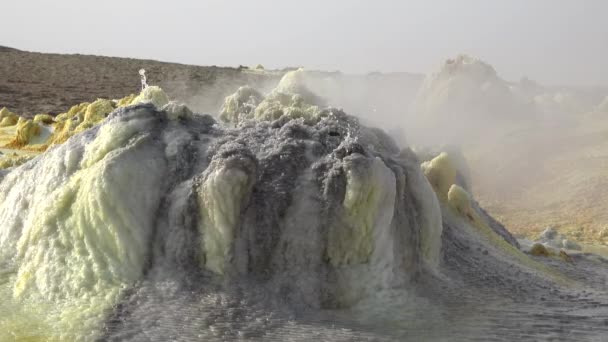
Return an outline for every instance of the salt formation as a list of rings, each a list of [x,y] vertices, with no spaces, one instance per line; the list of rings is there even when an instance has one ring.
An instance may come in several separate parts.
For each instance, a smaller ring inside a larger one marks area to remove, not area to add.
[[[539,110],[547,115],[552,116],[567,114],[579,114],[587,112],[590,109],[588,104],[585,103],[573,93],[567,92],[558,92],[554,93],[545,93],[538,95],[533,98],[534,103]]]
[[[453,59],[447,60],[438,71],[427,75],[422,84],[412,105],[413,109],[408,118],[409,125],[413,124],[419,129],[411,131],[412,139],[419,143],[431,146],[445,144],[476,142],[480,140],[480,136],[487,134],[491,137],[497,132],[501,132],[507,127],[523,120],[529,120],[535,116],[535,110],[532,101],[520,95],[516,87],[499,77],[492,66],[478,59],[465,55],[460,55]]]
[[[534,113],[543,114],[549,117],[564,115],[580,114],[589,110],[593,105],[593,91],[586,91],[572,87],[546,87],[541,85],[534,81],[524,77],[517,83],[511,83],[509,87],[511,91],[521,103],[528,103],[531,105],[528,109],[532,111],[529,115]]]
[[[482,61],[466,55],[460,55],[453,59],[448,59],[437,72],[430,74],[424,81],[416,100],[416,106],[419,113],[428,116],[439,116],[440,120],[449,115],[485,116],[496,115],[498,111],[502,113],[510,113],[515,103],[515,97],[506,82],[499,77],[493,67]]]
[[[560,234],[553,228],[549,227],[543,231],[539,237],[536,241],[548,247],[559,249],[580,250],[582,249],[580,245],[573,241]]]
[[[223,118],[239,127],[225,128],[206,115],[195,115],[184,106],[170,103],[160,88],[149,86],[131,102],[140,104],[116,109],[106,119],[106,113],[117,103],[103,100],[77,106],[56,118],[53,142],[68,141],[4,175],[0,183],[0,266],[0,292],[11,299],[0,304],[1,312],[14,312],[6,324],[12,334],[26,334],[18,328],[27,316],[44,339],[75,340],[95,340],[107,314],[118,303],[125,290],[143,277],[148,267],[166,267],[173,270],[195,267],[211,277],[237,278],[244,277],[281,284],[277,289],[290,289],[293,300],[311,307],[347,307],[381,289],[402,286],[414,279],[422,266],[438,264],[440,252],[441,219],[436,198],[424,178],[413,153],[401,153],[386,134],[360,125],[357,120],[336,109],[322,109],[303,100],[315,98],[298,81],[301,70],[285,77],[278,87],[265,98],[244,87],[226,101]],[[42,315],[26,302],[53,309]],[[78,130],[86,122],[95,123]]]

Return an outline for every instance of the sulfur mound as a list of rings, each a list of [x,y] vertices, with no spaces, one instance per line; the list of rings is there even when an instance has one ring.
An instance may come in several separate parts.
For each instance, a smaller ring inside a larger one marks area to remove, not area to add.
[[[416,100],[416,105],[419,113],[431,116],[442,116],[450,113],[460,113],[465,114],[466,111],[471,111],[470,115],[491,115],[500,104],[512,106],[515,99],[506,82],[500,78],[492,66],[478,59],[465,55],[460,55],[455,58],[446,60],[437,72],[430,74],[424,81]]]
[[[333,108],[320,110],[315,120],[286,115],[280,120],[244,120],[237,129],[220,126],[209,116],[192,114],[186,107],[171,103],[159,108],[149,103],[119,108],[94,127],[72,136],[67,142],[12,170],[0,179],[0,263],[8,271],[0,274],[0,293],[11,299],[0,303],[0,312],[13,312],[10,322],[20,322],[25,314],[47,339],[90,341],[100,338],[102,324],[128,288],[133,287],[148,272],[179,273],[183,276],[203,274],[205,278],[238,284],[243,277],[269,284],[269,290],[290,293],[290,300],[315,308],[349,307],[383,289],[389,289],[413,281],[427,258],[436,265],[440,247],[441,217],[429,187],[419,187],[425,181],[414,154],[400,154],[388,136],[359,124],[355,118]],[[74,124],[103,118],[90,105],[76,107],[58,121],[66,132],[73,132]],[[20,123],[29,130],[35,129],[33,121]],[[36,303],[36,307],[20,306],[22,301]],[[18,336],[27,332],[10,330]]]
[[[318,121],[323,113],[319,107],[323,105],[323,101],[311,92],[306,85],[306,75],[304,70],[299,69],[285,74],[276,87],[267,96],[263,96],[255,90],[249,87],[242,87],[234,94],[228,97],[225,102],[220,114],[220,119],[225,122],[236,125],[246,120],[253,120],[273,121],[281,118],[292,119],[302,118],[307,122],[313,122]]]
[[[3,107],[4,108],[0,109],[0,118],[3,118],[11,114],[14,114],[12,113],[7,109],[9,108]]]
[[[169,99],[165,92],[161,88],[157,86],[148,86],[142,90],[140,94],[131,101],[131,105],[142,103],[152,103],[155,107],[160,108],[164,106],[169,103]]]
[[[496,132],[500,133],[510,125],[531,119],[535,114],[535,109],[532,101],[519,96],[511,84],[499,77],[495,69],[490,65],[476,58],[465,55],[460,55],[455,58],[446,60],[437,71],[426,76],[417,94],[413,104],[413,111],[409,120],[416,125],[421,132],[414,137],[416,141],[430,145],[457,143],[478,142],[480,136],[487,135],[494,136]]]
[[[272,121],[284,117],[292,119],[302,118],[308,121],[312,121],[317,120],[321,112],[317,106],[306,103],[304,99],[301,95],[281,92],[273,92],[266,97],[259,105],[254,112],[254,118],[258,120]]]
[[[87,106],[84,115],[84,122],[97,123],[106,118],[108,114],[112,112],[114,108],[111,101],[103,99],[99,99]]]
[[[13,126],[17,124],[18,122],[18,118],[15,114],[14,116],[7,116],[1,119],[0,123],[0,127],[4,127]]]
[[[194,114],[186,105],[172,101],[162,107],[162,110],[166,112],[170,120],[176,120],[180,119],[184,120],[193,118]]]
[[[15,298],[15,302],[9,301],[0,305],[2,312],[19,312],[5,306],[22,301],[35,301],[38,306],[54,308],[41,317],[33,314],[29,317],[45,326],[51,325],[52,329],[44,334],[51,340],[92,340],[91,332],[96,331],[100,319],[118,297],[124,287],[141,276],[147,254],[145,243],[149,239],[153,213],[157,208],[160,195],[156,185],[161,183],[164,161],[161,153],[153,146],[140,146],[148,131],[159,119],[154,113],[134,110],[131,121],[117,118],[107,125],[87,134],[79,135],[75,140],[41,156],[30,167],[9,173],[0,184],[0,216],[4,223],[0,233],[0,264],[12,263],[12,271],[2,277],[13,293],[4,298]],[[29,204],[27,208],[11,214],[11,203],[17,205]],[[140,162],[155,168],[141,168]],[[29,120],[22,125],[33,128]],[[127,196],[124,190],[131,190]]]
[[[456,181],[457,171],[452,162],[448,154],[442,151],[438,156],[431,160],[422,164],[421,167],[425,175],[433,187],[439,198],[444,201],[447,200],[448,192],[450,188]]]
[[[257,106],[263,100],[263,95],[251,87],[245,86],[246,87],[241,87],[233,94],[227,97],[226,98],[222,107],[219,117],[223,122],[231,123],[235,124],[243,120],[248,117],[250,117]]]
[[[358,119],[334,108],[325,108],[305,91],[305,75],[298,71],[266,96],[245,87],[226,100],[222,119],[227,125],[168,100],[159,88],[149,87],[135,99],[98,103],[99,113],[91,103],[76,106],[56,118],[54,139],[65,137],[66,141],[24,164],[0,172],[0,313],[0,340],[26,340],[70,341],[288,339],[301,335],[303,340],[340,338],[344,340],[373,339],[388,326],[397,326],[395,339],[406,339],[413,332],[431,330],[424,340],[438,340],[445,335],[468,338],[438,329],[446,318],[462,316],[463,303],[485,315],[513,301],[512,312],[542,291],[559,292],[556,273],[517,249],[502,226],[483,211],[459,183],[457,168],[445,152],[422,165],[411,149],[400,150],[387,134],[361,124]],[[85,122],[95,122],[89,129],[77,131]],[[107,104],[116,108],[106,117]],[[465,319],[479,324],[478,315]]]
[[[32,120],[28,120],[20,118],[17,124],[15,135],[14,139],[6,146],[12,148],[17,148],[22,147],[26,145],[31,142],[34,138],[40,134],[41,130],[40,125]]]
[[[19,118],[16,114],[11,112],[5,107],[3,107],[0,111],[0,127],[4,127],[13,126],[17,124]]]
[[[53,123],[54,121],[54,117],[48,114],[36,114],[33,120],[34,124],[35,123],[48,125]]]
[[[357,155],[353,155],[344,158],[347,167],[346,178],[346,186],[340,221],[331,227],[328,237],[328,258],[333,265],[367,263],[374,249],[375,234],[387,235],[394,212],[396,184],[395,174],[388,168],[380,158],[372,159]]]
[[[198,188],[198,200],[201,212],[201,221],[198,229],[203,237],[201,244],[201,253],[204,257],[201,263],[212,272],[223,274],[230,263],[231,251],[239,225],[240,213],[247,204],[251,196],[257,164],[255,159],[250,156],[241,156],[237,154],[228,158],[223,158],[225,152],[215,156],[211,162],[208,169],[203,176],[202,182]],[[227,150],[234,147],[229,145],[222,148]]]
[[[450,188],[447,195],[448,202],[452,208],[462,215],[471,219],[472,221],[474,216],[470,196],[463,188],[455,184],[453,184]]]

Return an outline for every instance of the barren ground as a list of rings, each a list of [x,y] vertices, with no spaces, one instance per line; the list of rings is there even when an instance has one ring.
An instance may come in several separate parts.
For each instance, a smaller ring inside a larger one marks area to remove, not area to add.
[[[252,71],[241,71],[235,68],[195,66],[146,60],[98,56],[53,54],[26,52],[13,49],[0,47],[0,108],[5,106],[10,110],[19,114],[32,115],[41,113],[56,114],[67,111],[72,105],[93,101],[98,98],[121,98],[129,94],[139,92],[141,86],[138,71],[144,67],[148,78],[148,83],[161,86],[171,98],[188,102],[194,109],[201,111],[211,111],[219,106],[224,97],[232,93],[240,86],[253,83],[260,84],[276,82],[281,73],[260,73]],[[204,102],[195,95],[205,94],[207,99],[214,99],[215,102]]]

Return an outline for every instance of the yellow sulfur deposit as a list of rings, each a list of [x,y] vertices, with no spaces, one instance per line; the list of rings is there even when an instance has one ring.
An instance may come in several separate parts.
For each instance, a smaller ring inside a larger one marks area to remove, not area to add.
[[[277,86],[274,90],[276,92],[284,93],[299,94],[309,92],[307,88],[305,83],[306,73],[303,68],[299,68],[299,69],[287,72],[282,78]]]
[[[140,103],[152,103],[156,107],[160,109],[164,106],[169,103],[169,99],[165,92],[161,88],[157,86],[149,86],[142,90],[140,94],[132,100],[130,104],[132,105]]]
[[[0,108],[0,119],[2,119],[9,116],[13,116],[17,115],[11,112],[5,107],[4,106],[1,110]]]
[[[11,112],[5,107],[3,107],[0,111],[0,127],[5,127],[12,126],[16,124],[17,124],[19,118],[16,114]]]
[[[129,106],[137,96],[135,94],[131,94],[129,95],[116,101],[115,100],[116,106],[117,108]]]
[[[97,123],[103,120],[110,113],[114,110],[114,108],[111,101],[103,99],[99,99],[87,106],[84,116],[84,122]]]
[[[209,270],[218,274],[224,274],[230,255],[241,210],[251,191],[254,179],[246,171],[239,168],[230,168],[218,165],[218,169],[208,174],[198,193],[198,199],[201,210],[202,223],[198,226],[203,237],[202,244],[203,266]],[[217,161],[211,167],[221,163]]]
[[[450,188],[447,195],[448,202],[452,208],[462,215],[471,219],[473,219],[473,209],[471,205],[471,201],[470,196],[466,190],[459,186],[454,183]]]
[[[263,120],[272,121],[284,116],[288,117],[292,119],[303,118],[307,121],[313,121],[317,119],[320,112],[320,109],[316,106],[305,103],[304,98],[298,94],[294,94],[278,92],[273,92],[263,100],[255,110],[254,117],[257,120]]]
[[[68,112],[58,115],[55,119],[54,131],[47,141],[46,145],[60,144],[66,141],[73,135],[79,133],[96,125],[103,121],[114,109],[112,102],[105,99],[99,99],[91,103],[84,103],[71,107]]]
[[[167,117],[171,120],[185,119],[189,119],[193,117],[193,113],[186,105],[177,103],[177,102],[171,101],[161,109],[167,113]]]
[[[73,133],[75,127],[77,123],[73,120],[68,120],[56,123],[54,132],[49,139],[48,143],[49,145],[58,144],[64,143]]]
[[[18,121],[18,117],[15,115],[13,116],[8,116],[1,119],[0,123],[0,127],[7,127],[16,125]]]
[[[94,106],[89,110],[89,107],[93,105],[93,104],[86,102],[71,107],[68,112],[60,114],[55,117],[55,123],[53,126],[53,132],[41,149],[44,150],[46,146],[57,144],[62,144],[74,134],[76,133],[76,128],[85,121],[85,114],[89,111],[89,117],[94,117],[98,112],[103,110],[104,106],[99,103]]]
[[[422,170],[432,186],[439,200],[447,203],[452,210],[460,216],[466,219],[468,223],[498,248],[506,252],[520,262],[533,268],[542,271],[557,281],[562,283],[566,283],[565,279],[546,266],[532,260],[525,254],[517,248],[510,244],[502,237],[494,231],[482,217],[477,212],[473,205],[470,194],[463,188],[455,183],[457,172],[447,153],[443,152],[441,154],[430,161],[426,162],[421,165]],[[541,250],[530,254],[539,253],[545,253]],[[542,247],[535,247],[539,249]]]
[[[242,86],[235,93],[225,98],[219,117],[222,121],[236,124],[241,121],[241,116],[245,117],[249,115],[262,100],[263,98],[262,94],[253,88],[246,86]]]
[[[519,249],[508,243],[505,239],[495,232],[481,216],[476,211],[472,205],[471,198],[467,191],[461,187],[453,184],[448,192],[448,203],[455,212],[467,219],[471,226],[488,239],[493,245],[506,252],[517,260],[523,264],[535,269],[541,271],[555,280],[563,284],[569,283],[563,276],[545,265],[537,262],[531,259]],[[531,249],[530,254],[534,255],[551,256],[557,255],[541,244],[536,243]],[[562,260],[567,260],[564,256]]]
[[[82,150],[70,151],[66,156],[60,148],[49,151],[43,159],[48,163],[43,172],[25,169],[18,173],[9,173],[3,180],[6,191],[0,192],[0,215],[3,225],[0,235],[0,295],[0,311],[7,314],[0,319],[0,341],[29,338],[42,341],[94,341],[99,340],[104,319],[116,304],[123,290],[143,275],[154,214],[159,205],[161,191],[156,189],[164,174],[164,156],[161,150],[152,148],[140,149],[125,142],[138,138],[138,132],[149,127],[151,119],[144,119],[119,122],[102,127],[97,137]],[[6,220],[17,203],[27,203],[29,210],[17,221]],[[146,163],[156,166],[150,170]]]
[[[26,120],[21,118],[18,122],[14,139],[6,146],[12,148],[19,148],[24,146],[28,144],[32,139],[40,134],[40,126],[36,123],[31,120]]]
[[[143,90],[139,96],[130,95],[118,100],[98,99],[91,103],[86,102],[73,106],[66,112],[53,117],[47,114],[37,114],[33,120],[27,120],[20,117],[4,108],[0,112],[0,127],[17,125],[13,139],[4,147],[11,148],[25,148],[31,151],[44,152],[50,145],[62,144],[75,134],[82,132],[99,124],[113,111],[117,108],[140,103],[153,103],[159,110],[169,103],[167,96],[159,87],[152,86]],[[169,114],[177,118],[192,115],[187,108],[183,108],[177,105],[166,107],[172,112]],[[32,138],[38,136],[38,141],[32,143]],[[40,135],[41,129],[46,133]],[[39,125],[52,126],[46,128]],[[8,165],[9,161],[4,163]],[[9,134],[13,134],[12,130]]]
[[[4,155],[0,156],[0,169],[5,169],[18,166],[28,161],[34,157],[31,155],[17,155],[15,152],[14,154]]]
[[[448,154],[443,152],[430,161],[424,162],[421,167],[425,175],[431,184],[437,195],[440,200],[445,201],[447,200],[447,196],[451,186],[456,182],[456,178],[457,172]]]
[[[275,120],[283,116],[286,116],[293,119],[302,118],[309,122],[318,120],[320,111],[319,107],[314,104],[315,100],[314,96],[306,86],[306,74],[304,70],[300,69],[288,72],[282,78],[274,90],[259,104],[254,113],[255,120]]]
[[[422,254],[427,263],[433,267],[437,266],[439,262],[441,250],[441,238],[443,226],[440,203],[432,187],[421,171],[417,172],[408,181],[412,191],[420,201],[420,212],[421,232],[420,241]]]
[[[85,102],[78,105],[73,106],[70,108],[68,112],[57,115],[55,119],[56,122],[62,122],[72,118],[80,114],[84,115],[84,113],[89,104],[88,102]]]
[[[286,73],[273,91],[265,97],[255,90],[249,87],[242,87],[238,89],[236,93],[226,98],[220,116],[220,120],[236,125],[243,120],[251,119],[267,121],[271,121],[276,120],[282,117],[287,117],[291,119],[303,118],[306,122],[314,122],[318,120],[321,110],[315,103],[316,98],[306,87],[304,81],[305,75],[304,70],[300,69]]]
[[[393,216],[396,191],[396,180],[393,172],[378,157],[370,161],[366,160],[363,166],[360,160],[347,160],[348,164],[346,172],[347,185],[343,206],[344,211],[341,220],[329,229],[327,253],[330,261],[333,265],[365,263],[369,261],[376,244],[376,237],[384,232],[388,231]]]
[[[48,125],[53,123],[54,121],[54,117],[48,114],[38,114],[34,116],[33,122],[36,123]]]

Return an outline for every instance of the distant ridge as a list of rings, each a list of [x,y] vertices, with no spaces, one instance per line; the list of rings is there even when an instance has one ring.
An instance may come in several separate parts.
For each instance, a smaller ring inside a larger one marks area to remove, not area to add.
[[[14,48],[3,46],[0,45],[0,52],[17,52],[21,50],[19,50]]]

